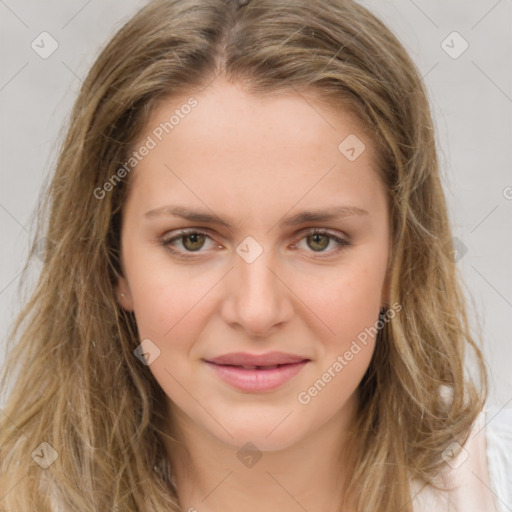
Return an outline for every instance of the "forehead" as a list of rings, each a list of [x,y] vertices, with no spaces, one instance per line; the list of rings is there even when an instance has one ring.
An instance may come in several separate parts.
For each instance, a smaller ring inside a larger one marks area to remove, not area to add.
[[[158,103],[147,123],[141,138],[153,133],[160,143],[163,139],[179,142],[181,135],[190,136],[188,128],[193,129],[197,144],[204,146],[211,142],[213,146],[218,142],[223,142],[225,146],[234,146],[236,141],[243,137],[245,143],[251,137],[255,143],[244,146],[245,152],[259,152],[263,149],[267,152],[280,146],[286,141],[288,147],[303,148],[303,142],[309,143],[305,149],[315,149],[311,146],[324,146],[330,142],[336,146],[339,138],[343,134],[353,133],[364,139],[370,154],[374,150],[363,125],[356,115],[341,105],[335,106],[320,97],[318,92],[313,89],[299,90],[295,89],[267,92],[263,95],[255,95],[248,92],[240,85],[227,82],[221,78],[218,78],[204,90],[195,93],[166,98]],[[258,146],[255,142],[263,143],[266,147]]]
[[[299,200],[317,204],[337,196],[365,196],[369,198],[384,191],[378,177],[374,145],[361,122],[352,114],[339,108],[333,109],[310,94],[291,90],[261,97],[249,94],[238,85],[218,79],[202,93],[165,99],[157,106],[142,133],[136,148],[151,139],[152,149],[137,165],[129,179],[135,179],[133,188],[150,199],[155,208],[169,196],[184,195],[198,204],[212,198],[219,205],[229,196],[230,204],[237,205],[248,214],[252,206],[252,198],[258,198],[258,208],[274,206],[277,199],[289,207]]]

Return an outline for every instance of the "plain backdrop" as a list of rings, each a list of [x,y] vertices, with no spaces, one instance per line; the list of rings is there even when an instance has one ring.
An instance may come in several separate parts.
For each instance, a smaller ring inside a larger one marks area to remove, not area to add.
[[[512,338],[510,332],[512,307],[512,0],[394,0],[384,1],[370,0],[361,2],[378,15],[396,34],[411,54],[426,82],[437,128],[442,170],[459,257],[458,266],[476,306],[472,323],[483,327],[482,349],[490,371],[490,406],[512,407]],[[3,361],[7,331],[23,301],[17,290],[21,271],[27,257],[32,215],[43,182],[52,172],[57,146],[63,135],[63,126],[84,77],[101,49],[117,29],[145,2],[134,0],[45,0],[0,0],[0,46],[3,50],[0,71],[0,139],[1,143],[0,220],[1,231],[0,302],[0,366]],[[33,271],[29,281],[38,277]],[[51,55],[43,55],[57,46]]]

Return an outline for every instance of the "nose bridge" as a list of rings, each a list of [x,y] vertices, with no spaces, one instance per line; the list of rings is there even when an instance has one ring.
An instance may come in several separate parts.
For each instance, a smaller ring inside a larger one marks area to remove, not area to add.
[[[276,276],[279,272],[276,266],[272,251],[265,249],[253,239],[245,240],[237,249],[238,256],[232,273],[227,300],[229,307],[225,308],[225,319],[228,323],[241,325],[244,329],[253,334],[263,335],[275,326],[289,319],[291,312],[291,305],[286,292],[286,288]]]
[[[263,252],[259,257],[250,263],[242,258],[237,262],[237,278],[239,282],[240,297],[244,298],[245,302],[255,302],[261,299],[266,299],[267,303],[273,299],[276,291],[276,279],[274,273],[269,270],[273,267],[270,252]]]

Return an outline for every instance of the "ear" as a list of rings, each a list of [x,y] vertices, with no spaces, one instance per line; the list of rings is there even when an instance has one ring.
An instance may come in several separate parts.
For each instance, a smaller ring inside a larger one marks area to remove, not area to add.
[[[133,301],[129,286],[127,281],[125,277],[119,277],[116,285],[115,286],[115,290],[117,297],[118,301],[121,305],[126,311],[133,311]]]

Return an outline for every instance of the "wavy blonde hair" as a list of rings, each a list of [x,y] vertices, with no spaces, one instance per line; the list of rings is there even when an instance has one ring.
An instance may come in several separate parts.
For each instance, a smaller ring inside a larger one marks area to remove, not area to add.
[[[76,100],[50,185],[41,197],[32,249],[46,240],[43,266],[36,287],[11,329],[9,355],[2,374],[2,390],[10,388],[0,423],[0,507],[9,512],[45,511],[180,511],[164,448],[165,423],[163,389],[133,354],[139,340],[134,316],[120,307],[113,289],[120,274],[120,216],[130,178],[122,181],[100,201],[94,195],[127,159],[151,114],[163,99],[202,90],[219,74],[257,96],[291,90],[311,92],[333,108],[349,109],[366,125],[379,152],[378,171],[387,187],[392,226],[389,304],[397,302],[404,308],[379,333],[373,359],[359,386],[359,408],[346,457],[351,457],[353,469],[344,495],[355,511],[411,512],[411,477],[427,484],[443,466],[441,453],[455,439],[462,445],[487,396],[487,376],[483,357],[468,325],[465,300],[454,257],[451,231],[439,172],[434,131],[427,96],[417,69],[396,37],[368,10],[350,0],[253,0],[248,3],[223,0],[157,0],[148,4],[117,32],[93,65]],[[44,470],[30,456],[43,441],[54,447],[59,457]],[[464,363],[468,347],[474,353],[479,382],[470,379]],[[451,389],[451,400],[441,400],[439,389]]]

